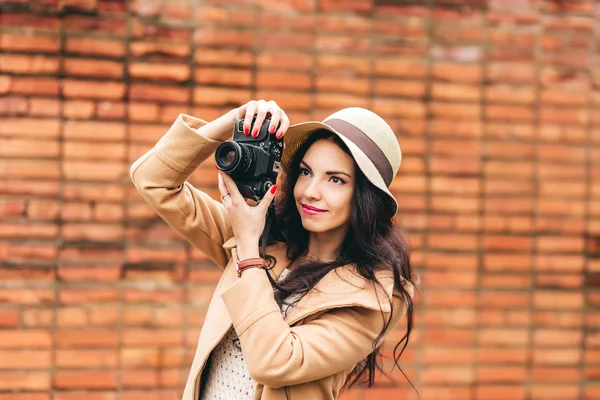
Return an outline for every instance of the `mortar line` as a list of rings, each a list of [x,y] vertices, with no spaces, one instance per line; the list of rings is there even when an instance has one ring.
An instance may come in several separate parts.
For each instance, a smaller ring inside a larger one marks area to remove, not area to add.
[[[472,364],[472,372],[473,374],[470,386],[471,398],[476,400],[480,384],[475,378],[482,364],[480,361],[482,342],[482,313],[485,307],[482,307],[483,277],[486,272],[485,267],[485,237],[487,233],[485,226],[485,198],[486,200],[485,185],[486,178],[485,167],[488,158],[484,151],[486,142],[485,138],[486,116],[487,103],[486,98],[486,89],[489,67],[490,26],[489,19],[489,7],[482,10],[483,34],[482,52],[480,62],[481,70],[481,77],[479,94],[480,96],[479,134],[478,157],[480,163],[478,197],[478,210],[477,215],[478,219],[477,234],[477,255],[476,280],[474,289],[475,293],[474,350]]]
[[[58,102],[59,100],[59,120],[58,153],[59,175],[57,198],[57,209],[58,214],[56,219],[57,227],[57,231],[56,244],[57,248],[55,266],[53,292],[54,299],[53,300],[52,326],[51,330],[52,340],[50,396],[50,400],[54,400],[56,392],[55,380],[58,369],[57,364],[58,342],[58,314],[60,310],[60,287],[61,287],[59,270],[61,255],[63,248],[63,227],[64,225],[61,213],[64,202],[64,184],[65,180],[64,165],[64,154],[65,138],[64,133],[66,117],[65,116],[65,100],[62,82],[65,76],[64,66],[66,46],[66,41],[65,20],[61,16],[60,21],[58,68],[58,74],[57,79],[59,83]]]
[[[123,396],[123,336],[127,328],[124,318],[126,307],[125,291],[127,286],[124,271],[124,266],[127,262],[127,253],[130,243],[127,233],[127,229],[130,225],[130,204],[131,198],[130,191],[126,189],[131,185],[130,179],[126,179],[127,187],[124,187],[123,208],[124,221],[122,221],[123,227],[123,232],[122,241],[123,245],[122,254],[122,262],[117,283],[119,295],[118,314],[117,329],[119,333],[117,345],[117,375],[116,398],[120,400]],[[132,21],[131,14],[131,4],[127,2],[125,12],[125,21],[126,31],[124,39],[123,70],[123,81],[125,88],[123,103],[124,107],[125,140],[126,148],[125,157],[127,176],[131,160],[129,158],[132,143],[131,134],[130,105],[131,101],[130,96],[131,85],[129,73],[129,66],[131,54]]]
[[[534,64],[535,94],[534,98],[533,127],[534,134],[532,138],[533,153],[532,157],[533,161],[531,183],[532,181],[532,206],[530,214],[532,228],[530,232],[530,263],[529,278],[530,280],[528,309],[529,313],[529,321],[527,336],[527,349],[525,389],[525,400],[533,400],[534,385],[535,383],[534,376],[535,334],[536,330],[535,323],[535,296],[537,283],[538,232],[538,222],[539,214],[537,209],[539,202],[540,183],[539,178],[540,171],[539,142],[541,94],[542,89],[541,80],[541,71],[543,67],[543,50],[542,43],[545,32],[545,27],[546,17],[543,4],[538,4],[536,11],[540,17],[537,34],[535,38],[534,54],[535,58]]]
[[[582,334],[579,349],[580,352],[577,364],[579,368],[578,397],[579,400],[585,400],[585,393],[587,384],[586,373],[587,362],[586,355],[588,348],[587,342],[589,330],[588,328],[587,317],[592,308],[588,300],[591,293],[591,289],[587,284],[587,279],[590,273],[590,255],[587,250],[586,238],[591,238],[591,229],[592,214],[591,205],[593,200],[592,191],[593,175],[594,171],[593,152],[595,146],[593,137],[594,113],[594,88],[593,69],[596,64],[597,56],[596,44],[598,40],[598,25],[594,24],[591,31],[591,38],[588,51],[590,59],[588,66],[589,89],[588,93],[587,102],[588,119],[586,125],[586,142],[584,160],[586,171],[585,198],[584,203],[584,241],[582,273],[582,289],[583,304],[580,310],[581,314],[581,322],[580,329]]]

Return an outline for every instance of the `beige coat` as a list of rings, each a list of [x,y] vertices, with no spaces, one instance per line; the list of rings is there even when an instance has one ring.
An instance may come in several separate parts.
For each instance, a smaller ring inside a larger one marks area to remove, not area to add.
[[[198,400],[202,371],[211,352],[233,325],[240,339],[242,349],[251,377],[258,383],[255,399],[276,400],[289,398],[294,399],[335,399],[353,367],[373,350],[372,345],[384,325],[380,307],[389,319],[390,306],[388,300],[394,288],[391,273],[380,274],[379,278],[387,293],[375,288],[353,272],[351,265],[330,272],[292,309],[287,318],[283,317],[274,299],[272,287],[264,271],[255,269],[244,272],[241,278],[237,278],[234,262],[237,258],[235,238],[224,206],[186,181],[202,162],[211,157],[220,142],[206,138],[195,130],[207,122],[181,114],[170,129],[154,147],[133,164],[130,171],[132,180],[144,198],[166,222],[214,261],[223,271],[209,306],[183,396],[184,400]],[[284,243],[268,247],[267,252],[276,258],[277,264],[271,273],[275,279],[288,264]],[[405,313],[405,306],[395,298],[392,327],[398,324]],[[412,297],[414,292],[411,285],[408,289]]]

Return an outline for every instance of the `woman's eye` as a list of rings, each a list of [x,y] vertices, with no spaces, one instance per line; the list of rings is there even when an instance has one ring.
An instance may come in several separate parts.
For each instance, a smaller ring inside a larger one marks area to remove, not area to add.
[[[341,179],[337,177],[333,177],[331,178],[334,183],[339,184],[344,184],[345,182]]]
[[[309,172],[307,169],[303,168],[301,168],[300,173],[300,175],[305,176],[306,176],[310,173]]]

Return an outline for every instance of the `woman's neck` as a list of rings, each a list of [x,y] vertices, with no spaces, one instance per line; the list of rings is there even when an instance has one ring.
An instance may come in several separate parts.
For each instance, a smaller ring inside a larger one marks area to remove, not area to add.
[[[307,257],[313,259],[317,259],[324,262],[330,262],[336,259],[338,254],[339,249],[344,238],[339,235],[332,235],[328,233],[310,233]]]

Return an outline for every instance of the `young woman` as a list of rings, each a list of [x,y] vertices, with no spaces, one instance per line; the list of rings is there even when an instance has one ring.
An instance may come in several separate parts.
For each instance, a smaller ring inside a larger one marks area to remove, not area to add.
[[[131,166],[131,178],[145,199],[163,219],[222,268],[223,273],[209,306],[183,396],[183,400],[234,399],[336,399],[342,389],[363,381],[373,385],[381,343],[406,314],[407,333],[394,348],[394,363],[399,369],[398,360],[408,343],[413,323],[413,297],[416,284],[410,266],[408,245],[392,224],[398,205],[388,188],[400,167],[401,151],[393,131],[385,121],[370,111],[360,108],[344,109],[319,122],[291,125],[285,113],[274,101],[251,101],[209,123],[186,115],[180,115],[171,128],[155,146]],[[230,176],[217,171],[221,203],[186,182],[189,175],[214,152],[219,144],[231,137],[235,118],[244,118],[244,134],[255,136],[266,117],[271,117],[269,133],[284,137],[285,144],[277,183],[257,205],[244,200]],[[277,223],[282,241],[271,241],[263,253],[259,246],[269,205],[276,196]],[[255,116],[254,130],[250,131]]]

